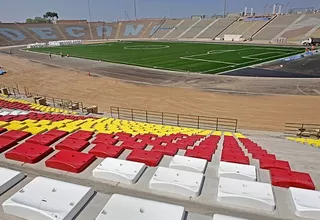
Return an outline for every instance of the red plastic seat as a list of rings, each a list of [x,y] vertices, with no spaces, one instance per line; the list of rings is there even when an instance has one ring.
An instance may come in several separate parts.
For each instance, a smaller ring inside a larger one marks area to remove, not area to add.
[[[25,142],[29,143],[33,143],[38,144],[49,146],[55,142],[59,140],[59,137],[58,137],[51,135],[43,134],[40,134],[36,135],[26,140]]]
[[[9,131],[1,135],[0,137],[5,138],[6,138],[17,141],[17,142],[22,140],[30,136],[32,134],[24,131],[18,131],[12,130],[10,131]]]
[[[116,146],[105,144],[98,144],[90,150],[89,153],[94,155],[98,157],[105,158],[107,157],[118,158],[124,150],[124,149],[125,148]]]
[[[130,150],[137,149],[142,149],[142,150],[146,148],[147,146],[148,145],[142,142],[128,141],[127,141],[123,143],[122,142],[121,147],[122,147],[126,149],[132,149]]]
[[[276,156],[273,154],[252,154],[252,158],[260,160],[261,159],[276,160]]]
[[[46,166],[52,168],[62,170],[69,172],[78,173],[82,172],[85,169],[93,162],[95,161],[96,157],[93,155],[80,152],[64,150],[62,150],[50,158],[45,162]]]
[[[259,160],[260,164],[260,168],[263,169],[270,169],[274,168],[278,169],[291,170],[291,168],[289,162],[287,161],[267,159],[262,158]]]
[[[29,143],[24,143],[19,145],[11,150],[5,153],[5,157],[8,159],[19,161],[26,163],[30,163],[33,164],[38,162],[48,155],[52,152],[53,152],[53,148],[46,146],[37,144]]]
[[[68,139],[72,139],[83,140],[87,141],[91,139],[94,133],[89,131],[80,131],[82,130],[78,131],[74,133],[69,136],[68,135]]]
[[[94,144],[106,144],[115,145],[118,141],[118,140],[111,138],[113,137],[107,137],[99,136],[91,142]]]
[[[288,170],[278,169],[269,169],[271,177],[272,185],[286,188],[293,187],[301,188],[306,189],[315,190],[315,186],[312,179],[308,173],[305,173]]]
[[[0,137],[0,153],[1,153],[16,145],[17,143],[16,141],[11,139],[3,138]]]
[[[84,150],[88,145],[89,147],[89,142],[88,142],[84,140],[70,139],[68,138],[64,140],[56,145],[55,148],[57,150],[67,150],[76,151],[80,151]]]
[[[60,139],[61,138],[67,135],[68,133],[69,135],[69,133],[65,131],[57,130],[53,129],[55,130],[51,130],[45,133],[45,135],[51,135],[56,137]]]
[[[96,135],[96,138],[103,138],[104,139],[113,138],[116,136],[113,134],[106,134],[100,133]]]
[[[187,149],[184,156],[192,157],[197,158],[204,159],[208,161],[211,161],[212,159],[213,152],[209,149],[209,150],[197,148],[193,149]]]
[[[187,145],[183,143],[167,143],[165,146],[170,148],[175,147],[175,148],[184,150],[187,149]],[[155,145],[158,146],[160,145]],[[161,144],[160,146],[162,146]]]
[[[163,157],[163,153],[155,151],[147,151],[138,149],[134,149],[127,157],[126,159],[132,161],[144,163],[148,166],[158,166],[158,165]]]
[[[172,146],[167,146],[157,145],[159,146],[154,146],[152,149],[152,151],[160,152],[164,154],[165,155],[172,156],[176,155],[177,151],[178,153],[178,148],[174,146],[170,145]]]
[[[6,132],[6,129],[4,128],[0,128],[0,134]]]
[[[249,165],[250,164],[249,159],[248,157],[242,154],[233,154],[224,153],[221,157],[221,161],[228,162],[243,164]]]

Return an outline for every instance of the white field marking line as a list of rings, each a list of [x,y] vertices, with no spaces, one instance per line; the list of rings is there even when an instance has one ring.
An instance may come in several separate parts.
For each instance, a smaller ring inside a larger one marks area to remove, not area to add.
[[[180,59],[188,60],[197,61],[206,62],[215,63],[219,63],[231,65],[236,65],[236,63],[227,62],[223,61],[210,60],[202,59],[192,58],[184,57],[180,57]]]
[[[246,56],[241,57],[241,58],[245,59],[260,60],[264,60],[261,58],[254,58],[254,56],[258,56],[268,54],[284,54],[281,52],[273,52],[269,51],[271,52],[257,53],[259,54],[253,54]]]
[[[150,50],[165,49],[171,47],[168,45],[136,45],[132,46],[125,46],[124,49],[127,50]]]
[[[222,67],[217,68],[204,71],[201,72],[204,73],[205,73],[214,71],[222,69],[226,69],[230,67],[235,67],[240,65],[244,65],[254,62],[256,62],[256,60],[252,60],[254,61],[250,61],[234,65]],[[272,56],[267,59],[271,58],[271,59],[281,56],[279,55],[275,55],[277,56]],[[285,54],[287,55],[292,54],[293,52],[289,53]],[[296,52],[295,50],[294,52]],[[248,67],[247,65],[246,67]]]

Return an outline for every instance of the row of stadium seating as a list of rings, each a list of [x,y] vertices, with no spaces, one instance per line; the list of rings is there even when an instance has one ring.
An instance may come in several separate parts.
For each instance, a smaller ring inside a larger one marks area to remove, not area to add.
[[[60,176],[64,173],[80,173],[88,170],[96,181],[108,182],[112,181],[127,185],[136,185],[152,171],[151,167],[159,166],[149,182],[149,188],[163,193],[192,197],[201,197],[205,191],[204,187],[210,179],[204,177],[204,173],[210,172],[208,164],[213,162],[217,157],[218,148],[221,148],[221,157],[217,174],[219,178],[218,202],[235,206],[259,210],[272,211],[276,209],[276,198],[271,185],[260,181],[259,174],[261,168],[270,170],[272,186],[289,188],[291,197],[303,200],[294,204],[296,210],[304,210],[297,215],[315,220],[315,215],[304,201],[305,198],[318,196],[319,192],[313,191],[315,187],[312,180],[308,174],[292,171],[288,162],[277,160],[275,155],[271,154],[249,139],[240,134],[225,133],[226,135],[201,136],[197,135],[187,136],[180,134],[161,137],[150,134],[133,136],[123,132],[115,134],[95,134],[85,131],[79,131],[71,133],[57,130],[52,130],[42,134],[34,135],[21,131],[7,131],[3,130],[0,139],[1,152],[10,164],[37,169],[45,166],[49,173],[59,169]],[[13,197],[2,204],[6,213],[19,216],[21,212],[20,207],[30,209],[30,203],[25,203],[29,197],[28,193],[19,203]],[[249,154],[254,159],[259,159],[260,169],[255,168],[250,162]],[[170,160],[168,167],[164,166],[166,159]],[[178,151],[185,152],[185,156],[179,155]],[[36,208],[40,212],[46,211],[40,207]],[[60,189],[55,183],[51,188]],[[7,208],[12,204],[15,210]],[[43,191],[39,198],[46,195]],[[52,205],[59,203],[57,199]],[[124,152],[129,150],[129,154]]]
[[[265,20],[253,19],[249,20],[230,17],[204,20],[178,19],[154,20],[125,21],[110,23],[98,22],[73,24],[35,24],[13,23],[15,24],[3,23],[0,24],[0,46],[19,44],[26,44],[38,42],[45,42],[57,40],[87,40],[110,39],[131,39],[135,38],[170,39],[195,40],[211,40],[217,38],[222,38],[226,35],[242,35],[243,39],[248,39],[252,38],[259,41],[275,41],[279,38],[285,38],[289,41],[299,41],[310,36],[319,34],[320,29],[317,27],[320,20],[319,14],[295,15],[279,15]]]
[[[291,141],[293,141],[299,143],[308,145],[313,147],[320,148],[320,139],[305,138],[291,137],[286,138]]]
[[[120,189],[126,189],[124,194],[144,196],[154,201],[120,195],[106,196],[107,204],[100,201],[95,201],[101,209],[96,212],[88,210],[83,213],[92,213],[91,219],[128,219],[150,219],[149,212],[154,213],[151,218],[185,219],[185,201],[192,202],[188,208],[205,206],[210,207],[210,220],[215,212],[232,216],[239,216],[234,210],[241,210],[241,217],[252,219],[276,218],[281,219],[296,219],[300,217],[317,220],[320,209],[317,205],[320,192],[316,191],[319,186],[311,174],[294,169],[292,163],[282,158],[281,154],[267,150],[263,146],[239,133],[224,132],[160,125],[108,118],[91,117],[61,113],[34,111],[28,102],[8,98],[0,103],[0,120],[0,166],[9,168],[11,170],[0,168],[0,199],[5,217],[0,217],[5,219],[9,215],[30,219],[47,219],[47,214],[63,219],[72,219],[90,199],[97,188],[108,191],[109,187]],[[179,208],[162,202],[162,213],[155,217],[159,203],[155,202],[165,198],[176,201]],[[29,178],[24,182],[25,172],[37,173],[43,177]],[[125,214],[119,211],[126,203],[133,203]],[[3,193],[16,184],[15,193]],[[214,219],[232,219],[232,218],[215,215]],[[18,104],[25,104],[30,107],[22,110]],[[191,214],[187,216],[188,220],[198,219]],[[164,213],[166,209],[173,210],[168,216]],[[292,204],[282,201],[292,199]],[[139,211],[131,213],[131,208]],[[62,181],[54,180],[58,176]],[[88,187],[82,186],[81,181]],[[114,216],[108,217],[111,212]]]

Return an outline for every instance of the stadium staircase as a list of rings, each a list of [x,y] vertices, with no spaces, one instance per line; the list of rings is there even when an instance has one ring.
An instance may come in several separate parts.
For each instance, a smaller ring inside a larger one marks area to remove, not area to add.
[[[213,40],[221,34],[236,22],[240,19],[237,19],[235,20],[228,25],[221,31],[212,38]]]

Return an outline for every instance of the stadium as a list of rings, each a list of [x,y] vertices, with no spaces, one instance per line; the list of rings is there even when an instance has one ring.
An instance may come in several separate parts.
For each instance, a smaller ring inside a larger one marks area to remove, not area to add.
[[[265,12],[254,12],[246,7],[242,13],[227,12],[228,1],[222,1],[225,11],[220,15],[196,15],[180,17],[139,18],[134,0],[134,19],[130,19],[126,10],[124,19],[109,21],[94,21],[91,16],[98,12],[89,7],[103,7],[92,1],[88,0],[88,18],[59,19],[57,13],[47,12],[42,18],[28,19],[24,22],[0,22],[0,219],[7,220],[94,220],[164,220],[275,220],[320,219],[320,174],[319,170],[320,142],[320,58],[318,48],[320,44],[320,9],[303,5],[296,8],[287,3],[261,5]]]

